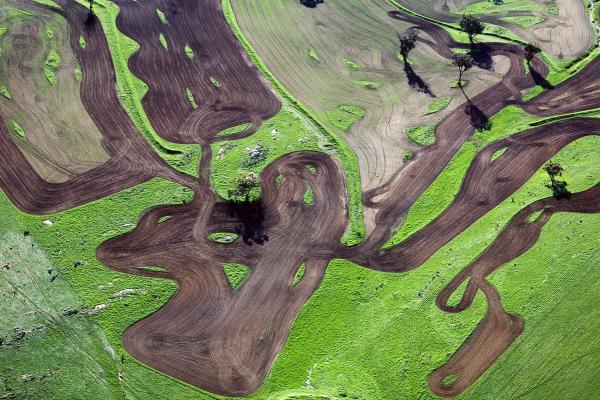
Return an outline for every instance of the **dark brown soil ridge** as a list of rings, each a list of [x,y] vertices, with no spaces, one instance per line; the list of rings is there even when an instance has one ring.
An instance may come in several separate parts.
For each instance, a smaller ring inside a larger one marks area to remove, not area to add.
[[[141,104],[157,133],[166,140],[179,143],[199,143],[210,140],[219,132],[230,127],[246,123],[253,123],[254,128],[260,125],[260,121],[274,116],[280,109],[280,102],[258,70],[253,64],[229,28],[219,1],[180,0],[175,3],[169,0],[159,0],[140,2],[117,0],[120,10],[117,20],[117,28],[140,44],[140,49],[128,60],[132,73],[148,84],[148,90]],[[193,107],[186,96],[189,89],[197,102],[198,108]],[[164,13],[167,23],[163,23],[157,13],[157,9]],[[184,50],[187,45],[193,52],[193,57],[189,58]],[[168,45],[166,50],[159,40],[161,33]]]
[[[240,223],[236,217],[229,214],[222,204],[216,206],[206,199],[199,204],[154,209],[145,214],[133,232],[104,243],[97,251],[98,259],[115,270],[150,276],[160,276],[176,280],[179,286],[177,293],[162,309],[133,325],[125,332],[124,343],[129,352],[146,364],[213,393],[240,396],[250,394],[259,387],[286,340],[294,318],[322,280],[329,258],[322,258],[312,250],[317,246],[333,247],[343,234],[347,216],[339,195],[344,192],[342,170],[333,160],[324,154],[304,152],[290,154],[276,160],[262,173],[263,191],[261,202],[265,215],[263,235],[269,238],[263,245],[248,246],[240,240],[230,245],[220,245],[203,238],[195,241],[193,232],[198,208],[213,210],[207,225],[207,231],[236,231]],[[251,268],[252,273],[238,290],[232,291],[223,269],[223,262],[243,263]],[[314,199],[312,206],[304,206],[303,197],[308,184],[313,189]],[[305,265],[305,274],[297,285],[293,285],[294,276],[301,265]],[[166,272],[143,270],[146,265],[161,266]],[[159,219],[167,214],[172,217],[159,225]],[[307,169],[308,164],[316,169],[315,176]],[[284,178],[279,186],[275,180],[280,174]]]
[[[6,127],[6,123],[0,114],[0,156],[4,161],[0,167],[0,185],[11,201],[21,209],[30,213],[41,214],[53,213],[71,208],[106,196],[148,180],[156,176],[172,179],[189,186],[196,185],[193,181],[171,169],[152,149],[138,131],[120,103],[116,91],[116,78],[106,39],[99,23],[87,24],[88,14],[86,9],[74,3],[58,0],[61,10],[25,2],[25,6],[56,12],[63,16],[69,25],[72,49],[82,69],[81,98],[88,113],[103,135],[103,145],[112,158],[102,165],[63,183],[49,183],[41,179],[16,146]],[[81,49],[78,40],[80,35],[86,38],[86,50]]]

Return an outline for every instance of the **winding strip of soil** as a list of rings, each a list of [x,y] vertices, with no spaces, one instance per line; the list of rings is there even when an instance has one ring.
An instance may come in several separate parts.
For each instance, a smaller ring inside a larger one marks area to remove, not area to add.
[[[0,115],[0,157],[6,161],[0,164],[0,186],[15,205],[26,212],[38,214],[53,213],[71,208],[98,199],[148,180],[156,176],[160,176],[192,186],[194,182],[169,168],[139,133],[120,103],[116,91],[116,79],[111,58],[106,40],[99,22],[85,23],[88,18],[87,10],[77,4],[63,0],[58,0],[61,9],[23,2],[24,6],[53,11],[63,16],[69,24],[71,48],[81,66],[83,78],[80,91],[81,100],[87,112],[102,134],[102,144],[111,158],[107,163],[94,168],[67,181],[59,183],[50,183],[43,180],[19,150],[8,131],[2,115]],[[78,41],[81,34],[86,38],[86,50],[81,49]]]
[[[436,159],[432,158],[429,165],[418,164],[412,168],[415,173],[401,176],[396,190],[386,188],[397,207],[384,206],[378,216],[378,228],[364,245],[357,248],[353,256],[351,250],[342,252],[345,256],[366,267],[386,271],[400,272],[418,267],[445,244],[523,185],[542,164],[570,142],[582,136],[600,134],[600,124],[597,118],[576,118],[542,126],[494,143],[482,151],[470,167],[459,193],[453,203],[439,216],[427,226],[392,249],[380,251],[376,250],[389,236],[382,230],[390,227],[403,211],[402,206],[413,204],[412,196],[406,200],[406,193],[420,193],[421,188],[415,189],[415,185],[423,184],[426,171]],[[431,374],[429,382],[432,390],[439,395],[454,396],[465,390],[500,356],[523,330],[524,322],[516,316],[507,314],[502,307],[498,293],[477,273],[469,282],[467,292],[459,308],[451,309],[442,305],[450,296],[443,293],[439,308],[449,312],[457,312],[467,308],[478,288],[485,294],[488,302],[488,314],[464,344],[446,364]],[[581,73],[526,103],[520,100],[520,91],[533,81],[542,82],[548,70],[539,59],[532,63],[533,75],[524,76],[522,52],[511,53],[510,45],[487,44],[490,53],[506,51],[511,59],[511,68],[500,85],[470,100],[464,107],[465,114],[473,105],[487,117],[500,110],[496,107],[516,102],[526,110],[539,115],[551,116],[599,107],[600,101],[594,89],[600,79],[597,61],[590,63]],[[441,135],[440,148],[430,152],[442,157],[445,150],[452,146],[451,133],[462,132],[467,138],[472,132],[455,112],[440,124],[438,131]],[[498,250],[486,260],[497,267],[521,254],[537,241],[537,235],[531,235],[524,250],[518,243],[507,243],[505,238],[499,237],[496,245],[502,247],[503,257]],[[427,43],[449,57],[449,48],[457,46],[442,30],[427,23],[414,22],[434,39]],[[590,204],[566,207],[561,210],[586,212]],[[499,158],[492,160],[493,154],[502,149],[506,150]],[[507,228],[506,235],[511,236],[515,229]],[[407,18],[392,12],[392,17]],[[592,200],[589,194],[580,198]],[[458,287],[453,283],[451,292]]]
[[[578,138],[589,135],[600,135],[600,121],[595,118],[576,118],[534,128],[516,135],[494,142],[481,151],[471,165],[463,181],[460,191],[449,207],[429,224],[393,248],[377,252],[359,252],[356,262],[377,270],[401,272],[415,268],[422,264],[441,248],[469,226],[506,199],[529,180],[532,175],[547,161],[562,148]],[[500,150],[505,150],[501,156],[492,160],[493,155]]]
[[[501,81],[463,104],[439,123],[436,129],[436,142],[391,180],[380,187],[363,194],[363,203],[378,210],[376,217],[376,226],[372,234],[361,247],[364,254],[375,252],[380,245],[385,242],[391,233],[390,229],[433,182],[457,151],[487,119],[499,111],[513,99],[521,100],[520,91],[535,85],[534,79],[526,73],[523,62],[524,52],[522,47],[510,44],[492,44],[480,45],[481,54],[506,56],[510,61],[510,68]],[[434,40],[419,39],[432,47],[440,54],[449,59],[452,57],[452,48],[467,48],[467,46],[454,41],[446,31],[431,23],[397,12],[389,12],[392,18],[410,22],[418,29],[428,34]],[[548,69],[540,58],[535,58],[532,62],[533,67],[542,78],[547,75]]]
[[[429,380],[430,386],[435,393],[446,396],[453,396],[462,392],[476,380],[502,353],[523,330],[523,322],[516,316],[507,314],[502,308],[499,297],[495,290],[484,279],[498,268],[525,253],[538,241],[543,227],[554,213],[561,212],[596,213],[600,212],[600,184],[587,190],[575,194],[568,198],[559,199],[551,197],[534,202],[517,213],[490,246],[475,260],[450,282],[437,298],[437,307],[448,312],[461,312],[472,304],[478,289],[484,292],[488,300],[488,313],[472,335],[444,366],[433,372]],[[455,306],[447,305],[451,296],[463,282],[468,280],[467,287],[459,303]],[[444,384],[444,377],[456,375],[457,379],[450,385]]]
[[[161,310],[130,327],[124,334],[124,344],[134,356],[151,366],[178,378],[214,393],[239,396],[249,394],[258,388],[284,344],[295,317],[321,281],[329,260],[314,257],[312,250],[316,245],[334,246],[343,234],[348,216],[338,194],[344,193],[342,169],[330,157],[321,153],[302,152],[289,154],[276,160],[262,174],[262,206],[265,213],[263,234],[270,239],[261,246],[248,246],[241,243],[223,245],[205,240],[198,242],[192,239],[197,206],[157,209],[143,216],[136,230],[126,235],[105,242],[97,251],[98,260],[118,271],[153,276],[161,276],[176,280],[179,286],[177,293]],[[246,282],[234,292],[231,288],[222,267],[222,261],[241,262],[251,268],[252,272]],[[237,220],[217,206],[208,224],[211,231],[233,230]],[[313,206],[304,206],[303,197],[308,185],[314,190]],[[306,273],[297,285],[293,285],[294,276],[303,263]],[[143,270],[147,264],[165,268],[165,272]],[[168,221],[158,224],[159,219],[167,214],[172,216]],[[315,176],[308,170],[309,165],[316,169]],[[202,208],[212,207],[208,202],[203,202]],[[276,180],[277,176],[284,177],[280,185]]]
[[[558,85],[550,90],[545,91],[528,102],[524,103],[516,103],[529,113],[541,116],[549,116],[579,112],[599,107],[600,89],[598,83],[600,80],[600,59],[597,58],[592,61],[583,69],[574,76]]]
[[[181,143],[201,143],[214,137],[218,132],[233,126],[252,122],[255,129],[262,120],[272,117],[279,111],[281,105],[276,95],[251,61],[229,28],[219,1],[208,1],[182,0],[175,3],[170,0],[157,0],[141,2],[118,0],[120,12],[116,22],[119,30],[139,43],[141,47],[129,60],[129,67],[134,74],[148,84],[149,89],[142,101],[143,108],[157,133],[166,140]],[[194,109],[187,96],[188,89],[194,97],[198,107]],[[164,48],[158,39],[162,33],[168,48]],[[188,57],[185,50],[186,44],[193,52],[193,58]],[[164,14],[167,23],[161,22],[157,10]],[[255,133],[250,129],[247,134]]]
[[[562,58],[576,57],[594,44],[594,29],[588,18],[586,8],[586,1],[557,0],[555,4],[558,9],[558,14],[551,14],[548,10],[540,11],[513,11],[497,12],[490,8],[490,14],[476,14],[483,22],[497,25],[510,30],[519,37],[531,43],[537,43],[547,53],[555,57]],[[440,1],[405,0],[395,0],[401,5],[424,16],[446,23],[457,23],[464,10],[469,4],[474,2],[448,0]],[[525,28],[516,23],[501,19],[507,17],[519,17],[542,17],[542,22],[529,27]]]

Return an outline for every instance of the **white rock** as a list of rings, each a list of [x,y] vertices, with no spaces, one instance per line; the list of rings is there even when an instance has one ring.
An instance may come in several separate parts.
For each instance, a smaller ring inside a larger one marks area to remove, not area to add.
[[[128,296],[135,294],[136,291],[133,289],[124,289],[120,291],[115,293],[114,296],[114,297],[119,298],[127,297]]]
[[[106,304],[99,304],[98,306],[97,304],[91,312],[91,314],[95,314],[103,310],[107,307]]]
[[[44,220],[42,223],[47,226],[49,226],[53,225],[53,222],[49,220]]]

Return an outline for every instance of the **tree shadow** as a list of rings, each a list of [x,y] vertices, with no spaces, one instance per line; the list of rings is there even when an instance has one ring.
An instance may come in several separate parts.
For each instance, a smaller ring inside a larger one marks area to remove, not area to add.
[[[408,82],[409,86],[410,86],[418,91],[425,93],[432,97],[435,97],[434,93],[432,92],[430,88],[427,84],[413,69],[406,61],[404,64],[404,69]]]
[[[482,69],[487,70],[494,70],[494,63],[491,54],[491,49],[489,45],[481,43],[478,43],[473,46],[469,52],[469,54],[472,58],[474,65]]]
[[[267,234],[266,236],[264,223],[265,219],[265,212],[262,200],[258,200],[253,202],[232,202],[228,203],[229,212],[231,216],[237,217],[241,223],[241,227],[237,233],[241,236],[246,244],[253,245],[254,243],[264,245],[269,239]]]
[[[488,117],[473,103],[468,99],[467,100],[468,103],[466,107],[465,112],[470,118],[471,125],[478,130],[489,130],[492,128],[492,124]]]
[[[95,26],[98,22],[98,18],[97,17],[94,13],[90,12],[89,12],[85,21],[85,23],[84,21],[86,27],[91,28]]]
[[[568,185],[567,182],[553,179],[552,180],[551,184],[546,184],[545,186],[551,189],[553,193],[553,197],[557,199],[571,199],[572,194],[567,188]]]
[[[554,86],[550,83],[541,75],[531,67],[533,66],[529,65],[530,74],[536,85],[538,85],[545,89],[545,90],[554,89]]]
[[[324,0],[300,0],[300,3],[306,7],[311,8],[316,8],[318,4],[320,4],[324,2]]]

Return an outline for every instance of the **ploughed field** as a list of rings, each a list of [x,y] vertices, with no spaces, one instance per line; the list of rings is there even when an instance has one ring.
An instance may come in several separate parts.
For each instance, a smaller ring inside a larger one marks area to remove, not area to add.
[[[62,375],[54,357],[10,366],[18,355],[53,348],[44,335],[56,335],[82,353],[80,374],[108,398],[209,398],[213,396],[291,399],[349,398],[376,399],[451,397],[539,398],[563,389],[563,398],[598,396],[593,362],[599,351],[594,307],[600,204],[598,155],[600,62],[595,43],[597,11],[557,0],[552,8],[532,0],[515,5],[468,1],[327,1],[310,8],[295,1],[217,0],[101,0],[90,4],[71,0],[8,0],[0,6],[0,174],[2,227],[2,291],[10,324],[25,323],[18,315],[35,315],[47,322],[29,330],[0,331],[1,398],[31,393],[48,398],[73,395],[78,383]],[[456,25],[463,11],[478,14],[488,27],[470,44]],[[569,192],[552,193],[544,168],[552,160],[562,164]],[[417,33],[416,48],[405,61],[398,53],[396,31]],[[455,53],[472,53],[475,65],[456,86]],[[257,176],[257,186],[241,201],[231,194],[240,177]],[[543,51],[527,61],[523,43],[537,39]],[[56,279],[66,295],[54,304]],[[559,32],[556,40],[547,38],[550,25]],[[28,368],[57,372],[24,373]],[[38,268],[48,263],[47,278]]]

